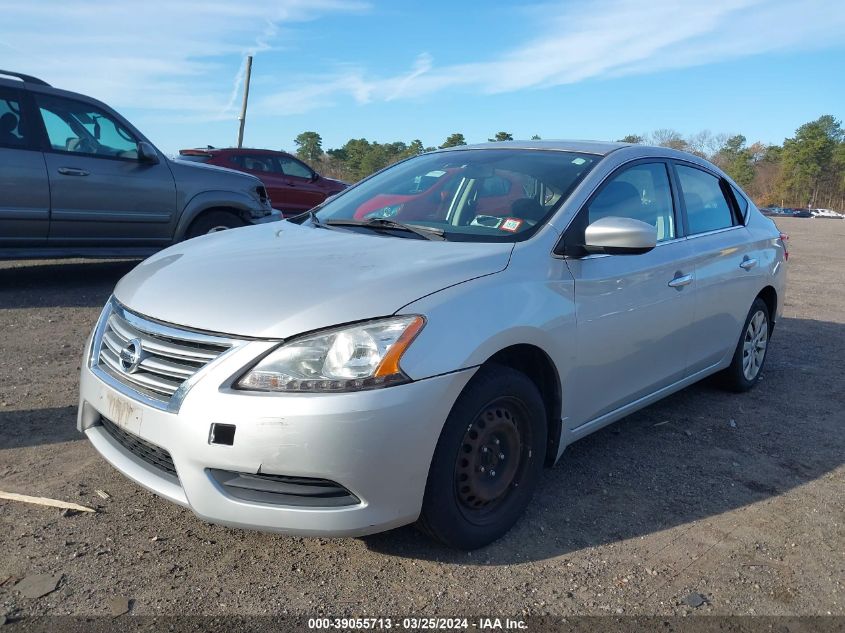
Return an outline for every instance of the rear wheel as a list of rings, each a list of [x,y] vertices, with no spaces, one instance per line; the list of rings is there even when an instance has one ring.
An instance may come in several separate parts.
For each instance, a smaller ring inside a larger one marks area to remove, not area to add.
[[[730,366],[721,373],[724,385],[733,391],[742,392],[749,390],[758,382],[767,353],[769,337],[771,328],[768,307],[762,299],[756,298],[747,317]]]
[[[461,394],[445,424],[436,448],[429,473],[419,525],[424,531],[448,546],[463,549],[474,549],[488,544],[506,533],[520,517],[530,500],[538,481],[544,458],[546,442],[546,412],[538,389],[527,376],[510,368],[492,365],[480,369]]]
[[[236,214],[228,211],[218,210],[216,211],[209,211],[202,214],[192,222],[186,233],[186,239],[190,239],[198,236],[239,227],[244,226],[245,222]]]

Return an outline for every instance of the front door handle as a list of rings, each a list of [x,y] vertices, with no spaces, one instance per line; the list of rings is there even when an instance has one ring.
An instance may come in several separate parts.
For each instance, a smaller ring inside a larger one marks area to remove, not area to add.
[[[746,256],[743,260],[739,265],[742,269],[747,271],[751,270],[758,264],[758,260],[755,258],[750,258]]]
[[[687,275],[677,276],[668,282],[668,286],[674,288],[681,288],[692,283],[693,279],[693,274],[685,274]]]
[[[81,169],[68,167],[60,167],[57,172],[63,175],[74,176],[88,176],[89,172]]]

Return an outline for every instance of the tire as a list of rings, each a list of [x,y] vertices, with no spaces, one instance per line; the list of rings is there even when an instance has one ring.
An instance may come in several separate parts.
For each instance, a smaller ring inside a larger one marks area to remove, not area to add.
[[[750,390],[759,380],[768,350],[769,337],[771,333],[771,323],[769,311],[765,302],[758,297],[753,303],[743,326],[742,333],[736,347],[730,366],[721,373],[722,385],[728,389],[737,392],[744,392]]]
[[[216,210],[203,213],[193,221],[186,232],[186,239],[190,239],[198,236],[229,229],[241,227],[245,225],[244,221],[234,213],[220,210]]]
[[[536,488],[544,462],[547,438],[546,412],[542,398],[535,384],[522,373],[504,366],[490,365],[481,368],[461,393],[446,421],[435,449],[429,473],[418,528],[451,548],[469,550],[485,546],[505,534],[522,515]]]

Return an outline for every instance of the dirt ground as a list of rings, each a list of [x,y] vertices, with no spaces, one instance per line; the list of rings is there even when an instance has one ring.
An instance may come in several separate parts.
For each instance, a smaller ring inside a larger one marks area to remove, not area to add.
[[[0,490],[66,500],[97,507],[97,514],[63,515],[59,510],[0,500],[0,617],[55,614],[108,615],[112,598],[129,599],[132,615],[202,614],[463,615],[686,614],[845,615],[845,262],[845,221],[788,218],[777,222],[790,236],[789,286],[784,318],[777,324],[762,382],[750,394],[731,395],[706,382],[687,389],[569,447],[557,467],[546,471],[538,494],[524,519],[503,540],[472,554],[443,550],[410,527],[360,539],[303,539],[229,529],[203,523],[189,512],[146,492],[110,467],[75,429],[78,370],[82,346],[115,282],[136,262],[0,262]],[[21,588],[37,574],[54,575],[55,591],[30,599]]]

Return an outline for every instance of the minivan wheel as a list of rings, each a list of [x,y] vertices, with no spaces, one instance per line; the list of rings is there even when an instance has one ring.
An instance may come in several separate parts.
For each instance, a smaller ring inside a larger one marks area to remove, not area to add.
[[[543,466],[546,443],[546,413],[542,398],[535,384],[522,373],[504,366],[490,365],[481,368],[466,386],[449,415],[437,443],[428,477],[422,509],[418,525],[421,529],[448,546],[461,549],[474,549],[488,544],[505,534],[519,518],[530,501]]]
[[[192,222],[186,233],[186,239],[190,239],[198,236],[238,227],[244,226],[245,222],[235,214],[227,211],[211,211],[202,214]]]
[[[752,305],[746,320],[730,366],[722,372],[723,383],[728,388],[737,392],[743,392],[749,390],[758,382],[767,353],[771,328],[768,307],[762,299],[757,298]]]

